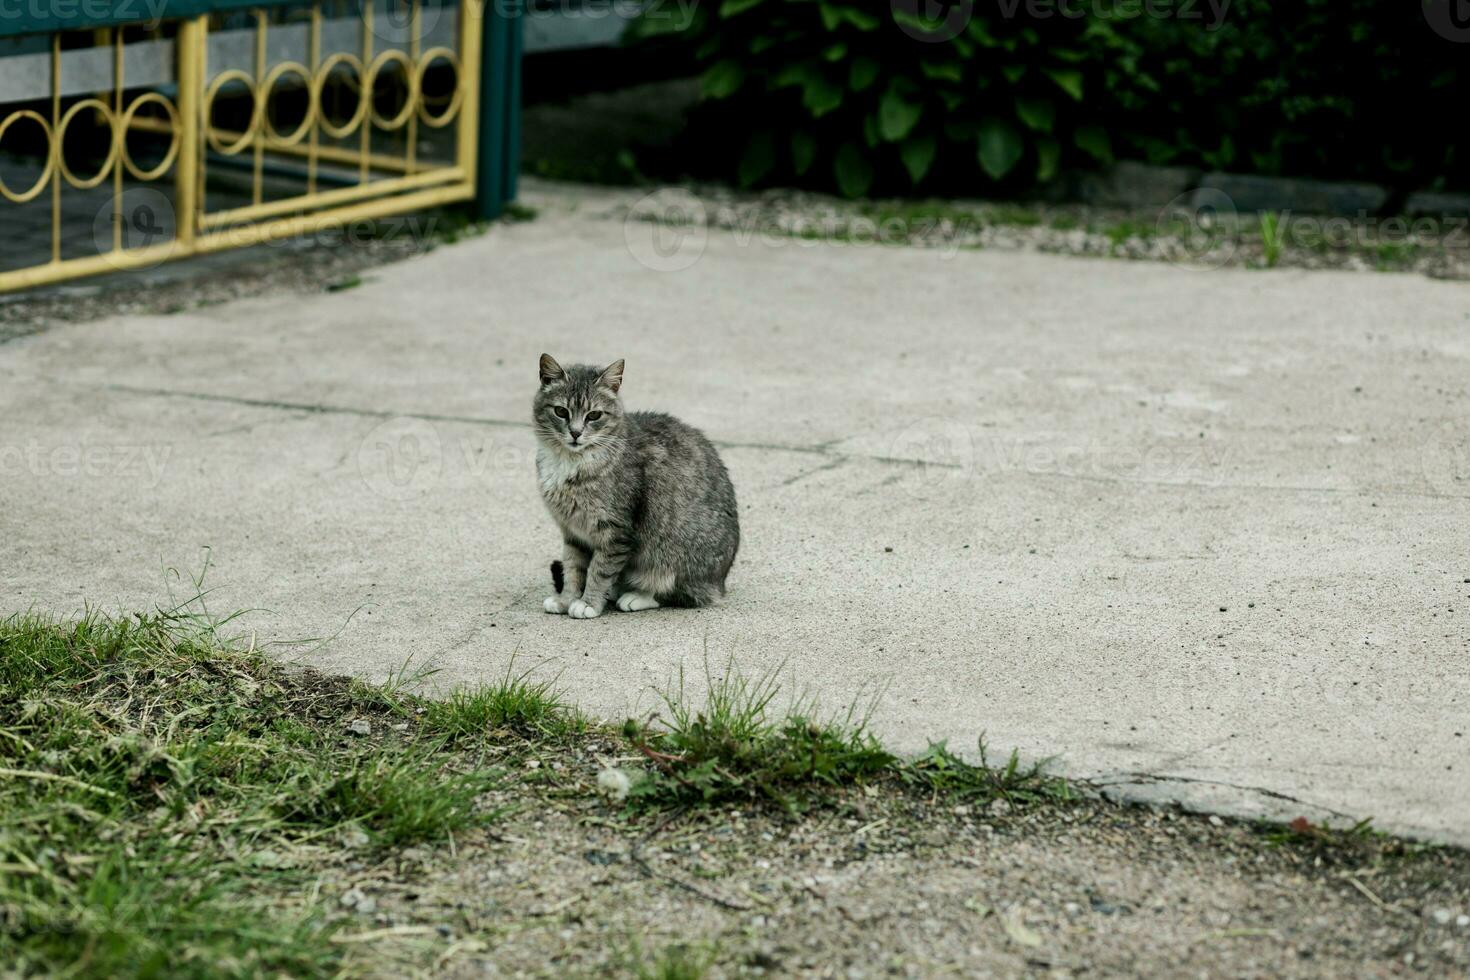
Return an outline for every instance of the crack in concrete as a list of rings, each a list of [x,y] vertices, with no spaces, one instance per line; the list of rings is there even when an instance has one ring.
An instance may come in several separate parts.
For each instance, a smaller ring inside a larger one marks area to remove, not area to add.
[[[411,418],[425,421],[527,429],[530,423],[487,417],[425,412],[362,408],[347,406],[265,399],[109,383],[98,387],[102,390],[145,396],[178,398],[308,414],[336,414],[370,418]],[[1348,488],[1312,486],[1142,480],[1052,471],[1040,472],[1016,471],[1036,477],[1124,486],[1141,486],[1176,489],[1325,494],[1335,496],[1386,496],[1416,499],[1470,500],[1470,494],[1460,495],[1392,488]],[[820,456],[834,461],[832,466],[852,460],[921,469],[962,470],[964,465],[879,455],[830,451],[827,447],[845,440],[830,440],[808,445],[788,445],[779,443],[711,440],[720,449],[769,451]],[[811,471],[807,475],[831,467],[825,466]],[[987,472],[970,475],[999,476]],[[48,378],[53,383],[67,383]]]
[[[1113,774],[1080,780],[1102,791],[1108,789],[1117,789],[1127,796],[1126,787],[1153,785],[1159,783],[1176,783],[1217,786],[1311,808],[1343,819],[1357,820],[1353,815],[1319,804],[1308,801],[1268,788],[1207,779],[1142,772],[1122,772],[1114,774],[1119,780],[1115,782],[1103,782],[1104,779],[1113,779]]]

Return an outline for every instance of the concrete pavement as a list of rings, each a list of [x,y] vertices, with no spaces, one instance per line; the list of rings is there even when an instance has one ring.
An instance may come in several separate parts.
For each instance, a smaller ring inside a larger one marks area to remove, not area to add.
[[[541,218],[374,272],[362,287],[333,294],[271,296],[159,317],[127,316],[53,330],[0,345],[0,581],[5,609],[145,608],[162,600],[170,568],[197,571],[208,547],[215,610],[256,607],[243,621],[264,642],[333,637],[274,650],[377,679],[411,659],[443,686],[535,666],[589,711],[613,718],[658,706],[652,691],[683,664],[691,686],[732,657],[748,672],[777,669],[833,707],[872,697],[874,725],[894,747],[919,750],[929,738],[1057,758],[1061,771],[1223,812],[1373,818],[1378,827],[1470,845],[1470,287],[1406,275],[1217,270],[1003,252],[947,252],[774,240],[728,232],[650,241],[657,228],[607,218],[619,195],[590,195],[573,206],[546,196]],[[725,606],[615,615],[581,623],[540,611],[558,539],[536,493],[527,415],[541,350],[566,361],[626,359],[625,402],[678,413],[720,443],[741,500],[744,543]]]

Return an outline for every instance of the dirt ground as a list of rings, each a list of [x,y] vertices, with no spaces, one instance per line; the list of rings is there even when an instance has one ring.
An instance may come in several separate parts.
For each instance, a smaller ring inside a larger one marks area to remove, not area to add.
[[[616,808],[593,797],[591,783],[615,746],[593,746],[528,762],[527,783],[498,800],[514,812],[484,833],[446,848],[414,848],[377,863],[349,862],[326,874],[323,889],[344,895],[342,940],[362,935],[378,956],[434,954],[435,970],[449,976],[866,977],[878,976],[1451,977],[1470,975],[1470,854],[1368,835],[1331,837],[1093,800],[1012,810],[1002,801],[982,810],[873,787],[841,795],[831,806],[795,819],[763,809],[717,809],[631,823]]]

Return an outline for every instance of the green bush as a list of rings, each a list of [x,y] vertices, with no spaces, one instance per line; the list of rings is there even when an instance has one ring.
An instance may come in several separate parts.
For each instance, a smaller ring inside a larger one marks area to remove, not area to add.
[[[1112,153],[1107,131],[1085,109],[1091,84],[1083,22],[1055,16],[1026,23],[974,13],[961,34],[944,43],[922,43],[902,31],[895,17],[916,30],[938,26],[854,0],[724,0],[684,16],[677,0],[660,0],[635,25],[637,38],[674,35],[703,65],[704,114],[695,124],[698,142],[710,144],[711,158],[735,160],[734,177],[744,186],[773,181],[830,184],[852,197],[876,188],[913,187],[971,176],[974,183],[1047,181],[1073,160],[1110,161]]]
[[[1132,158],[1270,175],[1369,180],[1407,189],[1470,184],[1470,165],[1464,128],[1450,124],[1468,73],[1465,46],[1440,37],[1429,27],[1419,3],[1385,4],[1375,0],[1309,0],[1273,5],[1267,0],[1233,0],[1216,30],[1171,19],[1091,19],[1085,36],[1091,64],[1099,66],[1105,122],[1118,138],[1119,153]]]
[[[659,42],[702,65],[703,102],[690,125],[685,158],[692,166],[748,186],[773,183],[834,187],[850,197],[877,192],[993,193],[1051,181],[1066,169],[1109,163],[1114,156],[1269,174],[1370,179],[1423,186],[1453,182],[1465,160],[1464,137],[1410,110],[1415,106],[1453,115],[1463,47],[1435,35],[1416,6],[1383,5],[1375,0],[1309,0],[1273,8],[1266,0],[1234,0],[1219,18],[1203,3],[1174,6],[1175,16],[1148,16],[1140,4],[1075,2],[1066,8],[1077,17],[1015,0],[976,4],[965,26],[949,40],[927,44],[912,35],[942,30],[899,9],[849,0],[726,0],[690,7],[685,0],[655,0],[629,34],[634,41]]]

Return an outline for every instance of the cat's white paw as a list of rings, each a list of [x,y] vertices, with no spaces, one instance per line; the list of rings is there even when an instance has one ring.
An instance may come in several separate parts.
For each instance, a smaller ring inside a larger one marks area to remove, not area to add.
[[[561,615],[567,613],[570,604],[563,599],[560,595],[553,595],[545,599],[543,606],[546,613]]]
[[[573,618],[582,619],[589,619],[596,618],[602,613],[602,608],[593,605],[581,599],[572,601],[567,613]]]
[[[657,608],[661,605],[651,596],[635,591],[628,591],[619,596],[617,603],[618,609],[625,612],[631,612]]]

